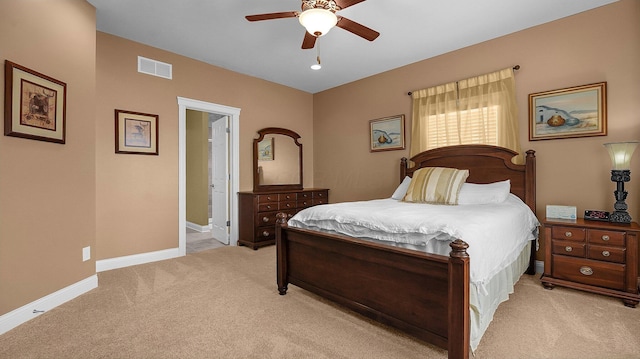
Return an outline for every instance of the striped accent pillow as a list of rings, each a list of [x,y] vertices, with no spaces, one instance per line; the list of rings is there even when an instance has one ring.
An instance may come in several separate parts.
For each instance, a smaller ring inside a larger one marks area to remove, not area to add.
[[[418,202],[434,204],[441,204],[456,205],[460,189],[462,185],[466,180],[469,174],[469,170],[462,170],[450,168],[436,167],[425,167],[414,172],[413,177],[403,201],[410,202]]]

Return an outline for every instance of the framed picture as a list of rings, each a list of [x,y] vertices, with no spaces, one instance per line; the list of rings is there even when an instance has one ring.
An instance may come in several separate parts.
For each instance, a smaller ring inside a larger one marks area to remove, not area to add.
[[[405,147],[404,115],[398,115],[389,117],[372,120],[370,122],[370,152],[384,151],[389,150],[397,150],[404,149]]]
[[[596,136],[607,136],[606,82],[592,84],[544,92],[529,94],[529,141],[538,140],[570,138]]]
[[[66,140],[65,122],[66,100],[66,84],[50,77],[14,63],[7,60],[5,64],[5,116],[4,135],[63,144]]]
[[[258,161],[274,161],[274,137],[264,139],[258,143]]]
[[[115,109],[115,153],[129,154],[158,155],[158,120],[159,116],[150,114],[121,110]]]

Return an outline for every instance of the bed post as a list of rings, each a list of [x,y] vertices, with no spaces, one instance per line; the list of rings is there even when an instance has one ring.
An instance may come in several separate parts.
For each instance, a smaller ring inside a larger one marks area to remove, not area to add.
[[[408,164],[408,160],[406,157],[402,157],[400,163],[400,182],[401,184],[406,176],[406,172]]]
[[[287,250],[286,235],[283,229],[288,228],[287,217],[288,217],[286,213],[281,212],[276,214],[276,238],[277,272],[277,280],[278,290],[280,295],[285,295],[288,288],[287,265],[288,267],[287,258]]]
[[[448,315],[449,320],[448,331],[448,359],[468,359],[470,346],[470,326],[469,293],[470,287],[469,256],[466,250],[469,246],[463,240],[457,239],[450,244],[452,249],[450,253],[449,264],[449,279],[448,298],[449,296]]]
[[[525,202],[535,214],[536,212],[536,159],[534,150],[526,150],[526,156],[525,169],[526,173],[525,180]],[[533,275],[535,271],[536,243],[532,243],[529,263],[529,267],[527,269],[526,274]]]

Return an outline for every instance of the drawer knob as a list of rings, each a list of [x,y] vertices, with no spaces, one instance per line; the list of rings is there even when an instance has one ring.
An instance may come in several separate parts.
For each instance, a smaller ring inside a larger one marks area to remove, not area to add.
[[[572,247],[570,246],[566,246],[565,249],[566,252],[572,252]]]
[[[602,254],[604,257],[608,257],[610,256],[610,252],[606,250],[604,250],[603,252],[602,250]]]
[[[268,237],[270,233],[267,231],[263,231],[262,235],[265,237]]]
[[[263,217],[262,221],[263,219],[263,222],[267,223],[265,222],[269,222],[269,218],[265,216],[266,217]]]
[[[565,233],[565,237],[572,237],[572,232],[568,231],[566,232]]]
[[[292,204],[288,203],[287,202],[286,207],[291,207],[291,205]]]
[[[603,241],[607,241],[611,238],[607,235],[604,235],[601,237]]]
[[[582,266],[579,270],[581,274],[588,276],[589,276],[593,274],[593,269],[587,266]]]
[[[267,209],[271,209],[271,206],[269,205],[266,206]]]

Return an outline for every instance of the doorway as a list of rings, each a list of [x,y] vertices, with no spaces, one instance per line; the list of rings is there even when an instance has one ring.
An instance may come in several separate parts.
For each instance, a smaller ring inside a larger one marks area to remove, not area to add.
[[[178,97],[179,115],[179,254],[182,256],[186,254],[186,135],[186,116],[187,110],[192,110],[215,114],[228,117],[228,154],[229,165],[227,202],[229,207],[229,245],[237,245],[238,234],[237,217],[238,219],[237,209],[238,205],[237,198],[234,194],[238,192],[239,184],[239,117],[240,109],[222,105],[184,98]]]

